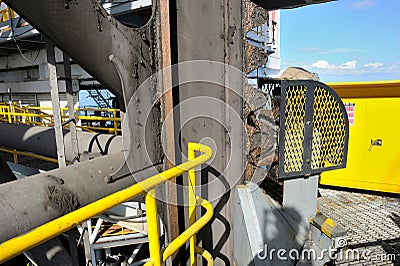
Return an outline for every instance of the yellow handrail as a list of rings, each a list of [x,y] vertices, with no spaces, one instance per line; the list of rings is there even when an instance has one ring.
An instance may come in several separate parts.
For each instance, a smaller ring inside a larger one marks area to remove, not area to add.
[[[30,106],[21,107],[16,102],[8,103],[0,102],[0,118],[3,122],[16,123],[31,125],[50,126],[50,127],[54,126],[54,122],[53,115],[43,111],[51,111],[53,107],[40,106],[42,107]],[[77,127],[90,132],[96,131],[108,131],[108,132],[116,135],[121,132],[120,124],[122,119],[118,117],[119,109],[115,109],[107,108],[103,109],[97,108],[75,108],[74,110],[77,114],[74,118],[81,121],[85,124],[83,125],[77,125]],[[69,117],[67,108],[60,108],[62,121],[63,122],[67,121]],[[92,124],[94,122],[112,122],[112,127],[97,126]],[[109,116],[93,116],[87,115],[87,112],[99,112],[107,114]]]
[[[58,160],[53,158],[50,158],[45,156],[39,155],[32,153],[21,151],[19,151],[15,149],[9,149],[2,147],[0,147],[0,151],[3,152],[13,154],[14,162],[16,164],[18,164],[18,155],[32,158],[36,159],[53,163],[57,164],[58,162]],[[66,163],[69,164],[69,162]]]
[[[196,233],[210,221],[213,215],[213,208],[211,204],[207,201],[199,197],[196,197],[199,205],[203,207],[206,211],[206,213],[194,223],[180,235],[167,246],[163,253],[163,261],[165,261],[172,255],[184,244],[190,239],[194,237]],[[195,255],[196,243],[193,243],[194,249],[190,251],[191,256]],[[194,257],[191,260],[191,265],[195,265],[196,258]]]
[[[161,258],[160,243],[158,229],[157,206],[155,196],[155,186],[159,185],[192,169],[208,161],[212,156],[212,151],[210,147],[196,143],[189,143],[189,153],[197,151],[202,153],[201,155],[172,168],[148,178],[125,189],[112,194],[47,223],[36,228],[22,235],[15,237],[0,244],[0,264],[64,232],[75,227],[85,221],[100,214],[113,207],[131,199],[139,194],[146,193],[146,212],[149,225],[148,234],[151,258],[148,265],[159,265],[169,256],[173,254],[184,243],[204,226],[212,217],[213,213],[213,209],[210,203],[203,199],[197,198],[196,203],[202,206],[207,210],[206,214],[193,224],[181,235],[171,243],[171,247],[167,247]],[[201,255],[212,265],[212,259],[208,252],[199,248],[195,248],[195,252]],[[189,190],[195,189],[189,182]]]

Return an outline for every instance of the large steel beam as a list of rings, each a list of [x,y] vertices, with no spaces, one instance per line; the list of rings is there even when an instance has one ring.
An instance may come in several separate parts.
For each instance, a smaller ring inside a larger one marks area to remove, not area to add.
[[[123,92],[119,74],[113,63],[109,61],[109,56],[113,55],[119,59],[126,68],[127,72],[131,74],[133,85],[129,90],[134,90],[142,77],[143,69],[149,69],[149,53],[148,49],[149,41],[146,33],[147,27],[143,30],[134,30],[126,27],[107,14],[103,7],[97,1],[89,0],[73,0],[58,1],[48,0],[35,1],[27,0],[6,0],[5,3],[15,10],[38,30],[69,55],[90,74],[112,91],[118,98],[123,99]]]
[[[162,159],[162,151],[160,143],[161,133],[161,108],[156,99],[160,91],[157,78],[151,80],[151,86],[137,93],[133,101],[130,100],[140,85],[159,69],[159,47],[157,43],[159,32],[159,26],[157,8],[157,2],[153,2],[153,15],[145,26],[138,29],[129,28],[123,25],[110,16],[97,0],[68,0],[62,1],[44,0],[40,1],[20,0],[6,0],[7,4],[21,15],[43,34],[66,53],[86,70],[115,93],[125,103],[120,108],[126,108],[126,114],[124,136],[131,139],[130,154],[132,171],[139,172],[150,167],[154,164],[158,164]],[[151,109],[150,115],[144,110]],[[148,158],[143,156],[148,153]],[[66,143],[66,147],[72,147]],[[146,134],[147,142],[144,137]]]
[[[22,151],[28,151],[37,154],[53,158],[57,158],[57,152],[55,136],[53,128],[49,128],[36,126],[30,126],[17,124],[1,123],[0,121],[0,146],[16,149]],[[98,154],[102,155],[122,151],[122,137],[113,135],[105,134],[93,133],[78,131],[77,134],[78,141],[81,154],[87,153]],[[70,131],[64,130],[65,153],[67,161],[71,161],[76,157],[73,151],[73,146],[71,143]]]
[[[210,60],[208,64],[196,69],[196,65],[184,64],[178,67],[177,79],[184,80],[189,76],[196,80],[205,80],[209,82],[188,82],[179,86],[179,114],[182,125],[176,125],[181,131],[181,146],[185,147],[188,141],[205,141],[212,139],[209,144],[213,146],[215,156],[210,166],[201,171],[201,188],[199,192],[201,196],[211,201],[214,207],[214,216],[210,223],[198,236],[198,240],[202,242],[202,247],[211,252],[216,265],[229,265],[233,263],[232,248],[233,243],[231,203],[231,198],[230,188],[241,182],[241,174],[244,168],[244,153],[242,121],[243,105],[242,101],[244,80],[241,72],[244,68],[243,60],[244,40],[242,24],[243,20],[243,1],[229,0],[204,0],[200,1],[172,1],[172,11],[175,16],[171,18],[172,32],[176,32],[172,38],[172,53],[173,63],[180,63],[195,60]],[[180,263],[184,266],[185,257]],[[192,67],[193,71],[186,71]],[[191,117],[190,121],[184,120]]]
[[[31,229],[74,209],[121,189],[135,181],[128,174],[133,172],[137,181],[153,175],[158,169],[153,167],[161,164],[163,159],[160,144],[161,132],[160,117],[162,112],[156,97],[160,89],[157,85],[158,79],[152,79],[150,88],[143,90],[136,95],[131,105],[128,104],[139,85],[159,69],[158,48],[158,14],[154,11],[152,18],[144,27],[137,29],[127,28],[108,15],[96,0],[70,0],[62,1],[44,0],[40,1],[18,0],[9,0],[5,2],[15,10],[88,72],[107,87],[123,101],[126,114],[124,122],[124,136],[131,139],[130,147],[124,147],[129,151],[129,155],[125,154],[131,165],[123,167],[122,174],[110,179],[110,174],[123,163],[125,158],[123,154],[102,157],[42,175],[38,175],[19,181],[11,182],[0,186],[0,205],[1,213],[7,213],[5,217],[0,217],[0,224],[10,224],[5,230],[0,233],[0,242]],[[17,125],[4,125],[0,125],[1,145],[12,146],[18,149],[27,150],[52,157],[56,155],[53,130],[28,127],[24,129]],[[122,141],[120,137],[105,137],[100,134],[96,136],[87,133],[79,132],[78,139],[80,153],[86,150],[103,153],[110,152],[115,148],[121,151]],[[66,156],[68,160],[73,159],[71,148],[70,137],[65,136]],[[106,145],[99,148],[98,143]],[[156,10],[156,2],[152,8]],[[114,146],[117,141],[121,144]],[[144,111],[151,109],[150,113]]]
[[[101,157],[63,168],[5,183],[0,185],[0,223],[2,226],[0,233],[0,243],[11,238],[24,233],[38,226],[72,211],[78,208],[131,185],[135,182],[128,168],[124,163],[124,154],[122,152]],[[112,177],[113,182],[110,182],[108,177]]]
[[[71,265],[71,259],[69,255],[58,238],[55,238],[34,248],[29,251],[29,255],[33,257],[36,263],[39,263],[39,265],[48,266],[52,266]],[[17,178],[4,160],[0,156],[0,184],[2,184],[13,181],[17,180]],[[45,255],[52,254],[49,256]]]

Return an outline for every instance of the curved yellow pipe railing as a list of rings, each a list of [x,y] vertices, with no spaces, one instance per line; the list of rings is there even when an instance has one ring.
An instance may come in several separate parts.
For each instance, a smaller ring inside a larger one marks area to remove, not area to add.
[[[205,208],[206,212],[206,213],[181,234],[169,244],[163,253],[163,261],[165,261],[172,255],[184,244],[192,237],[203,227],[210,221],[213,215],[213,208],[211,204],[207,201],[201,198],[197,197],[198,201],[198,204],[204,208]]]
[[[160,265],[166,256],[164,255],[172,254],[191,237],[203,227],[211,218],[213,214],[213,210],[211,204],[205,200],[198,198],[193,200],[202,206],[207,210],[206,215],[202,217],[196,222],[190,223],[191,225],[185,232],[172,242],[173,246],[169,249],[167,248],[168,253],[162,255],[160,248],[158,229],[157,204],[155,196],[155,187],[196,167],[208,161],[212,156],[212,151],[210,147],[196,143],[189,143],[188,147],[189,151],[188,161],[177,166],[155,175],[118,192],[112,194],[72,212],[36,228],[22,235],[18,236],[0,244],[0,264],[16,256],[21,253],[49,240],[58,235],[82,223],[87,220],[100,214],[113,207],[131,199],[139,194],[146,193],[146,211],[149,227],[148,231],[151,260],[149,262],[154,265]],[[199,252],[201,249],[194,247],[194,252],[209,258],[208,252]],[[189,182],[190,186],[189,190],[194,191],[194,187],[193,182]],[[203,153],[196,158],[194,155],[196,151]],[[190,175],[189,179],[193,178],[194,171]],[[192,265],[197,264],[193,260]]]

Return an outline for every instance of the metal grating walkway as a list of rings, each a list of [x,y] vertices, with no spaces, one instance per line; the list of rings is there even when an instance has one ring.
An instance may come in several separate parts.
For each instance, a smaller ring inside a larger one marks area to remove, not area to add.
[[[387,197],[351,192],[339,191],[327,189],[320,189],[321,196],[318,200],[318,209],[323,213],[334,220],[339,223],[347,229],[347,235],[345,238],[347,245],[343,251],[351,249],[359,251],[360,256],[353,257],[348,255],[344,255],[336,261],[336,265],[400,265],[400,198]]]

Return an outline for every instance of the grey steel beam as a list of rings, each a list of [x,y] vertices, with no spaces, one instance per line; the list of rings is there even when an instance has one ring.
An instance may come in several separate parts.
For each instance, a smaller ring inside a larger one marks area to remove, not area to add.
[[[53,158],[57,158],[56,142],[53,128],[4,123],[0,123],[0,146],[8,147],[22,151],[28,151],[37,154]],[[87,154],[102,155],[122,151],[122,137],[113,135],[105,134],[93,133],[78,131],[77,133],[77,137],[81,154]],[[71,161],[76,157],[72,149],[70,131],[64,130],[63,132],[65,144],[65,156],[68,161]]]
[[[69,0],[63,1],[43,0],[39,1],[23,0],[7,0],[6,3],[67,54],[90,74],[113,92],[120,99],[124,101],[120,108],[126,108],[127,120],[124,124],[126,129],[122,134],[132,140],[129,148],[130,154],[126,157],[130,158],[132,171],[138,172],[159,163],[162,159],[162,148],[160,143],[161,129],[161,110],[157,97],[160,91],[157,78],[151,80],[151,85],[149,89],[139,91],[132,102],[131,99],[139,86],[160,68],[159,49],[157,42],[159,38],[159,23],[157,9],[157,1],[153,2],[153,14],[148,23],[143,27],[136,29],[126,27],[110,16],[96,0]],[[151,113],[144,112],[151,108]],[[66,143],[65,147],[71,147]]]
[[[5,3],[15,10],[38,30],[69,55],[89,73],[114,93],[118,98],[123,99],[123,92],[119,74],[113,63],[109,61],[109,56],[113,55],[123,63],[132,80],[129,89],[134,91],[138,84],[144,78],[142,74],[150,69],[149,48],[148,27],[138,30],[127,28],[110,16],[97,1],[89,0],[62,1],[44,0],[40,1],[22,0],[6,0]]]
[[[58,238],[55,238],[32,249],[28,252],[30,256],[34,258],[35,262],[36,262],[40,265],[46,266],[63,265],[71,265],[71,259],[69,255]],[[17,180],[17,178],[4,160],[0,156],[0,184],[2,184],[13,181]]]
[[[172,37],[172,52],[173,64],[193,60],[210,60],[220,62],[215,69],[204,67],[192,74],[194,78],[207,77],[209,82],[193,82],[179,85],[179,102],[192,101],[190,105],[180,104],[179,109],[179,120],[186,124],[176,125],[177,130],[181,129],[181,147],[187,147],[187,141],[201,141],[205,139],[212,139],[215,144],[215,156],[210,166],[201,171],[201,187],[200,192],[201,197],[212,200],[214,208],[214,217],[198,236],[198,240],[202,242],[202,247],[211,252],[216,265],[229,265],[233,263],[232,259],[233,245],[231,202],[231,196],[230,187],[241,181],[238,177],[244,168],[244,154],[243,135],[241,118],[242,112],[243,82],[241,72],[244,68],[243,63],[244,38],[242,29],[243,17],[242,11],[245,1],[227,0],[204,0],[200,1],[172,1],[172,13],[176,13],[171,22],[172,26],[171,32],[176,32]],[[185,72],[188,67],[184,66],[178,68],[178,79],[182,79],[185,73],[190,76],[189,71]],[[207,97],[207,107],[199,101],[194,97]],[[209,116],[197,117],[204,110],[209,110]],[[188,116],[196,117],[185,123],[184,118]],[[181,262],[181,266],[186,262],[185,258]],[[231,68],[238,69],[235,74]],[[215,104],[222,101],[223,105]]]
[[[0,233],[0,243],[11,238],[24,233],[38,226],[72,211],[78,208],[126,187],[135,183],[128,168],[124,163],[124,154],[120,152],[69,166],[44,173],[39,174],[0,185],[0,223],[2,226]],[[109,182],[104,178],[112,176],[115,180],[114,182]],[[150,172],[145,174],[151,176]]]

